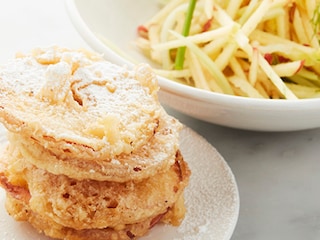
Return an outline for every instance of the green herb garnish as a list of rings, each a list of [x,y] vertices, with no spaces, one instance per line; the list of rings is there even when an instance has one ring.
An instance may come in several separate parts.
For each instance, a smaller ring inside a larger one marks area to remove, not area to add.
[[[196,0],[190,0],[189,3],[188,9],[187,11],[185,20],[182,33],[183,36],[188,36],[189,34],[192,20],[193,14],[195,8],[196,2]],[[175,62],[175,69],[180,70],[178,69],[183,69],[184,59],[186,47],[179,47],[177,51]]]

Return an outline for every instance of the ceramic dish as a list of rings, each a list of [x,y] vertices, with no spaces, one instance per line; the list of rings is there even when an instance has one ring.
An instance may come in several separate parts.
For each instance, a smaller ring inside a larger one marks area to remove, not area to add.
[[[239,211],[239,197],[237,185],[234,176],[226,162],[216,149],[200,136],[190,129],[185,127],[182,132],[180,144],[182,153],[185,159],[188,163],[192,172],[189,185],[185,193],[187,212],[185,219],[180,227],[174,227],[166,225],[159,225],[153,228],[146,237],[141,238],[141,240],[166,240],[170,239],[181,240],[208,239],[213,240],[230,240],[237,222]],[[3,189],[0,189],[0,239],[33,240],[48,240],[50,239],[40,234],[27,223],[17,222],[12,219],[7,213],[4,207],[5,193]],[[3,129],[0,135],[1,145],[6,141]]]
[[[183,85],[161,77],[159,77],[159,83],[161,87],[160,96],[162,103],[171,107],[183,113],[202,120],[221,125],[235,128],[262,131],[287,131],[309,129],[320,127],[320,99],[290,100],[279,100],[257,99],[225,95],[206,91]],[[158,0],[120,0],[116,1],[108,0],[94,0],[89,2],[85,0],[66,0],[67,11],[74,25],[80,34],[93,49],[104,54],[106,59],[121,65],[125,64],[129,65],[133,62],[149,62],[137,49],[133,43],[137,36],[136,30],[139,25],[159,10]],[[117,49],[121,49],[126,55],[121,54]]]

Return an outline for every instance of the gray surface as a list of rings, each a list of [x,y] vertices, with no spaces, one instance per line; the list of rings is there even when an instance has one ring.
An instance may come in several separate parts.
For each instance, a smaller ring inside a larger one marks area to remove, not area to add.
[[[229,164],[237,181],[240,197],[240,210],[239,219],[232,240],[246,240],[250,239],[261,240],[279,239],[286,240],[298,240],[305,239],[312,240],[320,239],[320,193],[319,189],[320,177],[320,129],[292,132],[275,133],[269,132],[252,132],[221,127],[191,118],[168,108],[168,112],[177,117],[183,123],[197,132],[205,138],[216,148]]]

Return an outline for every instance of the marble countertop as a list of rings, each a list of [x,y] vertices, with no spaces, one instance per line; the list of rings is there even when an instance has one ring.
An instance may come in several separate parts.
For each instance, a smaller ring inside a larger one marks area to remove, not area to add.
[[[240,197],[240,212],[238,222],[232,240],[300,240],[304,239],[313,240],[320,240],[320,193],[319,189],[320,177],[320,163],[319,159],[320,129],[295,132],[275,133],[252,132],[221,127],[196,120],[178,113],[172,112],[176,117],[204,137],[216,148],[229,164],[235,176],[238,185]]]
[[[169,108],[168,112],[176,117],[183,123],[203,136],[216,148],[229,164],[237,180],[240,196],[240,213],[238,223],[231,240],[299,240],[304,239],[313,240],[320,239],[320,192],[319,188],[320,178],[320,129],[291,132],[276,133],[268,132],[252,132],[227,128],[203,122],[179,113]],[[31,0],[27,1],[17,0],[6,1],[0,0],[0,63],[12,58],[17,51],[27,51],[37,46],[46,46],[55,44],[73,48],[82,47],[88,47],[75,30],[66,14],[63,0],[50,1],[46,0]]]

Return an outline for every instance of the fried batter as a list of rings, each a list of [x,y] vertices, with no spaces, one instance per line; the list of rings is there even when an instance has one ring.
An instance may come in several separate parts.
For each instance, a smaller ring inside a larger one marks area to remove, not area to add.
[[[172,215],[176,214],[170,210],[159,215],[154,218],[149,218],[141,222],[132,224],[126,225],[119,229],[112,228],[92,229],[86,229],[78,230],[68,227],[63,226],[42,215],[40,215],[32,211],[27,204],[10,196],[8,196],[6,200],[6,208],[8,212],[12,217],[18,221],[28,221],[36,229],[41,233],[54,238],[66,240],[132,240],[145,235],[153,226],[159,222],[162,222],[165,217],[170,213],[171,217]],[[183,202],[179,200],[178,203]]]
[[[161,109],[157,96],[158,87],[156,76],[147,65],[141,64],[131,70],[103,61],[99,55],[88,55],[83,52],[57,48],[37,50],[33,55],[29,55],[18,58],[0,67],[0,120],[10,131],[33,138],[60,158],[64,159],[76,157],[89,160],[111,158],[122,153],[128,154],[147,143],[152,136],[156,127]]]
[[[178,226],[183,219],[186,211],[183,195],[189,181],[191,172],[179,149],[179,135],[182,125],[177,119],[168,115],[159,102],[157,94],[159,89],[156,75],[147,64],[140,64],[130,69],[118,66],[103,60],[100,55],[82,50],[73,50],[56,47],[35,49],[31,54],[19,56],[12,61],[0,67],[0,120],[8,131],[8,144],[0,154],[0,185],[7,192],[6,205],[8,213],[17,221],[28,221],[40,232],[54,238],[68,240],[118,240],[135,239],[146,234],[156,223],[161,222]]]
[[[143,221],[151,217],[153,218],[171,208],[179,198],[188,182],[190,171],[179,151],[177,153],[175,162],[168,171],[146,179],[139,182],[130,181],[122,183],[103,181],[86,180],[78,181],[63,175],[55,175],[41,169],[39,169],[25,161],[20,153],[18,148],[13,147],[9,147],[7,151],[3,154],[2,159],[6,159],[7,163],[7,169],[4,174],[15,190],[18,186],[27,188],[30,194],[30,198],[25,199],[28,203],[30,209],[34,212],[51,219],[61,225],[75,229],[100,228],[110,227],[115,228],[122,225],[132,224]],[[21,197],[22,190],[10,195]],[[10,194],[8,187],[5,187]]]
[[[100,159],[87,161],[77,157],[65,160],[60,159],[40,145],[32,139],[16,134],[9,134],[10,142],[19,147],[25,159],[38,167],[46,170],[54,174],[63,174],[76,179],[90,179],[102,181],[106,181],[125,182],[129,180],[141,180],[154,175],[159,172],[163,172],[168,170],[175,160],[175,155],[179,145],[178,136],[181,126],[178,121],[163,112],[159,121],[158,127],[154,135],[147,144],[129,154],[122,154],[114,158],[101,160]]]

